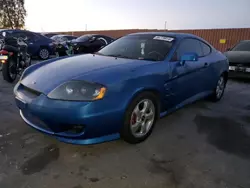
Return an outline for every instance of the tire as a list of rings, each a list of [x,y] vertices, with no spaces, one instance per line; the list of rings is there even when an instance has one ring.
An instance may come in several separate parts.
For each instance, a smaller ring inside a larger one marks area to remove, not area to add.
[[[26,59],[28,59],[28,66],[31,66],[32,62],[31,61],[31,57],[28,53],[26,56]]]
[[[226,79],[225,75],[223,73],[218,80],[217,83],[217,84],[212,95],[211,94],[211,99],[213,102],[217,102],[218,101],[223,97],[226,85],[227,80]]]
[[[17,73],[13,74],[15,73],[11,74],[10,67],[11,66],[13,66],[13,64],[16,68],[16,62],[13,62],[15,61],[11,58],[9,58],[7,62],[3,64],[2,65],[2,71],[3,79],[6,80],[6,81],[11,83],[14,82],[17,77]]]
[[[38,55],[41,60],[47,60],[49,58],[50,54],[48,49],[46,48],[40,48]]]
[[[133,99],[132,101],[125,112],[124,123],[121,129],[120,134],[122,139],[127,142],[131,144],[136,144],[141,142],[145,140],[149,137],[153,130],[155,124],[159,116],[159,103],[157,98],[155,94],[151,92],[143,92]],[[144,105],[147,100],[147,104],[151,105],[145,113],[141,111],[143,111],[145,106]],[[140,113],[136,113],[139,109]],[[147,118],[151,117],[151,121]],[[138,106],[138,110],[136,110],[137,108]],[[144,125],[143,127],[143,123],[144,121]]]

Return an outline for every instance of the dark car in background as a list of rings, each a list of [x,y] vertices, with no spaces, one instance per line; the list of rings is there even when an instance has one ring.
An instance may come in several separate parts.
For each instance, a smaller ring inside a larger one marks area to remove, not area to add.
[[[51,39],[56,41],[59,42],[64,42],[74,40],[72,39],[77,39],[78,37],[70,35],[65,35],[59,34],[61,35],[55,35],[51,37]]]
[[[242,40],[233,47],[233,48],[227,50],[229,51],[225,52],[225,54],[228,59],[229,63],[229,76],[231,77],[246,78],[250,78],[250,40]]]
[[[114,41],[115,39],[112,38],[108,36],[95,34],[87,34],[82,36],[81,36],[74,40],[73,39],[71,43],[73,47],[73,49],[75,54],[88,53],[93,53],[99,51],[100,49]]]
[[[60,35],[57,33],[40,33],[43,35],[49,38],[50,38],[56,35]]]
[[[32,57],[37,56],[41,59],[44,60],[48,59],[50,55],[54,54],[53,47],[52,48],[53,42],[52,44],[53,40],[41,34],[25,30],[20,30],[2,29],[4,30],[0,30],[0,36],[2,32],[6,32],[6,36],[10,36],[18,38],[21,37],[23,38],[27,38],[28,46],[28,52]]]
[[[50,38],[53,40],[54,40],[54,49],[56,56],[60,56],[71,55],[73,54],[73,48],[71,42],[72,40],[77,38],[76,36],[68,35],[56,35]]]

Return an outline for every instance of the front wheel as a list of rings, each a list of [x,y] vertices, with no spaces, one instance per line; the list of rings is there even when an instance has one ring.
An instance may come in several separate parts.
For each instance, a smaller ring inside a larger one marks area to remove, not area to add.
[[[158,117],[158,112],[159,114],[157,99],[155,95],[153,93],[149,92],[144,92],[135,98],[130,104],[126,111],[124,123],[120,133],[122,138],[127,142],[133,144],[139,143],[143,141],[149,137],[152,132],[153,128]]]
[[[2,64],[2,71],[3,79],[6,80],[6,81],[11,83],[14,82],[17,76],[17,72],[16,63],[13,59],[14,58],[9,58],[6,62]]]

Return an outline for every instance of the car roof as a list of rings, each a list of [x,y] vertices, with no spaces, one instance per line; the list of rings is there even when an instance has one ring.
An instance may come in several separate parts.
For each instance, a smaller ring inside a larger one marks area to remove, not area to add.
[[[250,42],[250,40],[240,40],[240,42],[248,42],[246,43]]]
[[[192,34],[187,33],[183,33],[167,32],[141,32],[137,33],[133,33],[128,35],[158,35],[171,37],[180,38],[192,37],[197,38],[201,38],[197,36]]]
[[[74,37],[76,36],[70,35],[66,35],[62,34],[60,35],[56,35],[59,36],[63,37],[65,36],[68,37],[66,36]]]
[[[26,30],[14,29],[0,29],[0,31],[28,31]]]
[[[14,29],[0,29],[0,32],[4,31],[9,32],[18,32],[22,31],[27,32],[39,34],[40,33],[33,32],[28,30]]]

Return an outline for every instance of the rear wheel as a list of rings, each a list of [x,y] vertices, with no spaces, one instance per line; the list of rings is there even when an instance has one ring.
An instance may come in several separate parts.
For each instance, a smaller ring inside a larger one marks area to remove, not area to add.
[[[135,98],[130,104],[125,114],[125,120],[123,126],[121,130],[121,137],[127,142],[133,144],[139,143],[143,141],[149,137],[152,132],[153,128],[158,117],[158,105],[156,96],[153,93],[149,92],[144,92]]]
[[[27,67],[31,65],[31,56],[28,54],[26,54],[26,63]]]
[[[217,83],[216,88],[215,87],[214,92],[211,97],[214,102],[219,101],[223,96],[226,84],[226,79],[224,74],[222,74],[219,79]]]
[[[50,54],[48,49],[46,48],[42,48],[39,50],[39,54],[38,54],[40,59],[44,60],[48,59]]]
[[[17,76],[16,63],[13,59],[14,58],[10,58],[5,62],[7,63],[3,63],[2,66],[2,74],[5,81],[6,79],[6,81],[11,83],[14,82]]]

